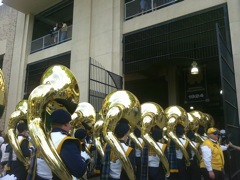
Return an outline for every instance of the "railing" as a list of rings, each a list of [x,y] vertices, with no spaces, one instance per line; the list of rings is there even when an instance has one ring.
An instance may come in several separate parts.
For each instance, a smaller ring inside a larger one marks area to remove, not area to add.
[[[72,26],[68,26],[67,28],[67,32],[62,32],[59,30],[52,33],[39,38],[32,41],[31,46],[31,53],[33,53],[50,47],[66,41],[71,40],[72,36]]]
[[[180,0],[132,0],[132,1],[125,3],[125,20],[127,20],[143,14],[145,14],[153,11],[159,9],[177,2],[182,1]]]

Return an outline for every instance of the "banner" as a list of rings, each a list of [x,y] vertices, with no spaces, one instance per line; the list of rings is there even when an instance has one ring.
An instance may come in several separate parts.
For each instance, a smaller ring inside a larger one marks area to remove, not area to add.
[[[205,67],[199,67],[199,73],[197,74],[191,74],[190,70],[188,69],[184,70],[185,90],[185,103],[196,102],[206,101],[208,98],[207,94],[206,75],[206,71]]]

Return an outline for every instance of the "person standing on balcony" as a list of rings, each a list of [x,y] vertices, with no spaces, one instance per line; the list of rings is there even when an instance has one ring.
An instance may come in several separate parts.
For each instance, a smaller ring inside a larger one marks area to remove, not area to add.
[[[148,9],[148,1],[146,0],[140,0],[140,6],[142,15],[145,11],[149,10]]]
[[[60,38],[60,42],[62,42],[67,39],[67,24],[64,22],[62,22],[62,25],[60,31],[61,33]]]
[[[61,23],[56,23],[55,27],[50,31],[51,37],[53,37],[54,44],[57,43],[58,43],[59,37],[59,29],[61,29],[61,25],[60,27]]]

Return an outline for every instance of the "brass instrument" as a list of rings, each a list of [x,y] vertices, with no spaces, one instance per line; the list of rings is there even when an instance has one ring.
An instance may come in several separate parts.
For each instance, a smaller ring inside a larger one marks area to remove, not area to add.
[[[195,134],[197,131],[199,127],[198,121],[197,120],[192,114],[188,113],[187,112],[188,120],[188,121],[186,129],[187,131],[191,131]],[[202,157],[201,157],[200,153],[197,148],[193,143],[192,141],[188,139],[188,136],[187,138],[185,134],[184,137],[184,138],[188,140],[191,150],[193,150],[193,152],[194,152],[196,156],[200,163]]]
[[[200,111],[193,110],[195,111],[191,111],[190,114],[194,116],[197,120],[198,124],[203,127],[204,127],[204,130],[206,133],[207,129],[207,125],[206,116]],[[204,138],[197,133],[197,130],[194,134],[196,138],[199,143],[203,143],[204,139]]]
[[[100,117],[101,118],[97,120],[94,125],[93,130],[93,137],[95,146],[97,150],[101,156],[102,157],[104,157],[104,152],[103,148],[104,144],[102,137],[102,133],[104,121],[103,118],[101,111],[99,113]]]
[[[96,113],[94,108],[90,103],[84,102],[80,102],[82,103],[79,103],[75,111],[71,116],[72,120],[71,119],[70,123],[73,129],[73,135],[75,131],[80,128],[84,129],[88,130],[87,129],[92,131],[94,125],[96,121]]]
[[[210,114],[204,113],[203,113],[205,116],[207,123],[206,128],[206,132],[208,128],[214,127],[215,123],[214,119],[213,118]]]
[[[167,127],[163,127],[162,132],[163,140],[166,142],[170,141],[169,140],[167,133],[169,133],[167,131]]]
[[[167,124],[167,120],[163,110],[161,106],[156,103],[152,102],[148,102],[141,105],[141,110],[142,126],[141,135],[144,141],[147,144],[151,147],[153,148],[153,149],[159,157],[166,171],[166,177],[169,177],[170,173],[169,168],[169,164],[167,158],[160,148],[151,136],[150,134],[152,127],[157,126],[161,129],[163,129]]]
[[[103,134],[104,138],[106,141],[111,147],[111,148],[115,153],[115,154],[121,162],[123,167],[128,175],[129,179],[133,180],[135,179],[134,172],[133,168],[130,162],[128,157],[127,157],[123,148],[121,144],[117,138],[115,137],[114,132],[116,126],[118,122],[121,118],[125,118],[129,123],[130,127],[132,128],[137,127],[136,126],[140,120],[141,109],[140,108],[140,104],[137,98],[131,93],[128,91],[121,90],[110,93],[106,97],[103,102],[102,111],[101,109],[104,119],[103,130]]]
[[[99,120],[95,123],[94,127],[93,134],[95,145],[97,150],[101,156],[102,157],[104,157],[103,143],[102,142],[101,134],[103,127],[104,122],[103,120]]]
[[[11,145],[19,160],[23,163],[27,170],[29,168],[30,162],[30,158],[28,158],[24,157],[21,149],[17,139],[16,131],[16,127],[18,123],[22,121],[26,121],[27,117],[27,113],[28,107],[27,100],[21,100],[17,105],[15,110],[10,116],[8,124],[8,132],[9,142]]]
[[[0,116],[1,118],[4,112],[6,101],[6,88],[4,79],[2,70],[0,68]]]
[[[82,128],[80,129],[91,130],[92,132],[96,119],[96,113],[94,108],[91,104],[86,102],[81,102],[83,103],[79,103],[75,111],[71,116],[72,120],[71,119],[70,123],[73,129],[73,130],[72,134],[73,136],[76,130]],[[88,149],[86,147],[86,151],[89,156],[93,156],[92,155]]]
[[[55,148],[45,127],[46,119],[47,106],[50,106],[48,113],[51,109],[55,109],[51,106],[52,102],[60,100],[68,103],[78,104],[79,98],[79,88],[76,79],[72,73],[67,67],[60,65],[56,65],[48,68],[44,73],[41,79],[40,85],[33,90],[30,95],[28,101],[28,110],[27,119],[31,137],[34,143],[37,147],[39,151],[41,156],[56,175],[62,179],[73,179],[72,175],[70,174],[62,160],[56,151]]]
[[[135,135],[134,132],[134,128],[131,127],[129,135],[129,137],[135,144],[136,148],[140,149],[142,152],[143,148],[141,143]],[[138,128],[137,126],[136,128]]]
[[[186,166],[190,166],[189,156],[186,150],[181,142],[175,134],[174,131],[175,131],[175,127],[179,124],[186,128],[187,124],[187,114],[185,110],[182,107],[178,106],[171,106],[167,108],[166,107],[165,112],[168,121],[167,122],[167,133],[169,137],[173,140],[176,145],[181,151],[182,152],[184,157],[185,157],[186,162]]]

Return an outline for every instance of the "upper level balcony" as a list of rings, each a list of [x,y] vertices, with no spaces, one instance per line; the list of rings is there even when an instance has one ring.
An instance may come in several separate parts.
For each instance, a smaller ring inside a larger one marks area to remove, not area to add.
[[[128,0],[128,1],[126,0],[125,7],[125,20],[127,20],[144,14],[149,13],[151,12],[159,9],[173,4],[179,2],[183,0]]]
[[[56,31],[44,36],[39,38],[32,41],[31,46],[31,53],[32,53],[48,48],[59,44],[70,40],[72,39],[72,25],[67,27],[67,31],[65,32],[59,31],[61,30]]]

